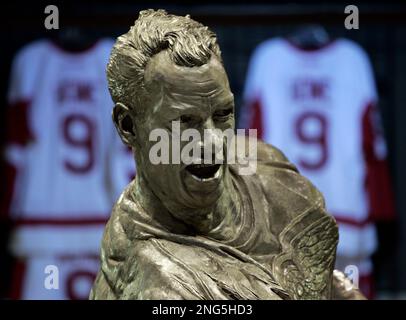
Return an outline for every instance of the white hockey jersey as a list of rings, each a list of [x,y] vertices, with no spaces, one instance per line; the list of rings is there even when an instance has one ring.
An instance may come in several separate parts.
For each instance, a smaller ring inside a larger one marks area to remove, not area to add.
[[[12,252],[17,256],[43,260],[47,257],[82,255],[88,255],[97,257],[104,226],[109,216],[114,202],[129,181],[131,173],[135,172],[133,158],[119,138],[111,120],[113,103],[108,92],[105,71],[113,41],[109,39],[102,39],[86,51],[77,53],[67,52],[47,40],[36,41],[22,48],[13,61],[8,100],[9,104],[8,121],[11,125],[6,152],[6,159],[13,170],[10,201],[8,212],[15,225],[11,245]],[[28,298],[47,298],[46,294],[33,295]],[[43,287],[43,269],[37,281]],[[93,269],[97,272],[97,259]]]
[[[333,214],[339,225],[340,238],[338,248],[338,254],[350,257],[367,258],[373,253],[376,247],[376,236],[372,218],[392,217],[394,211],[387,171],[385,163],[386,151],[384,139],[380,131],[379,116],[375,109],[377,97],[372,70],[366,53],[354,42],[344,39],[337,39],[319,50],[307,51],[296,47],[286,39],[275,38],[262,43],[255,51],[250,61],[244,94],[245,103],[242,110],[240,128],[257,128],[259,137],[281,149],[298,168],[304,176],[308,177],[325,196],[327,209]]]

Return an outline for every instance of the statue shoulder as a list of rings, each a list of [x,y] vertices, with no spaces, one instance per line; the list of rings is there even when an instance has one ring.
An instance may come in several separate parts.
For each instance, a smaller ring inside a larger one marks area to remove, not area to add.
[[[101,244],[101,265],[90,295],[90,299],[119,299],[125,280],[119,270],[124,266],[128,256],[128,252],[132,245],[132,241],[129,239],[121,220],[123,213],[122,204],[126,201],[128,190],[128,186],[122,193],[114,206],[110,217],[105,227]]]
[[[274,146],[258,140],[258,165],[256,174],[260,181],[264,189],[268,198],[272,198],[269,202],[274,202],[276,197],[286,200],[286,205],[290,208],[289,212],[293,215],[289,218],[294,218],[296,210],[293,210],[293,203],[298,205],[297,208],[304,208],[309,206],[322,209],[324,211],[325,204],[323,195],[313,184],[313,183],[300,173],[296,166],[288,160],[281,150]]]
[[[279,162],[289,164],[291,165],[293,170],[297,170],[295,166],[289,162],[289,161],[282,151],[276,147],[261,140],[257,140],[257,148],[258,152],[257,157],[258,157],[258,161],[271,162]]]
[[[291,163],[281,150],[274,146],[266,143],[254,137],[244,136],[237,136],[237,151],[235,162],[231,163],[230,168],[238,175],[253,175],[257,174],[261,175],[269,169],[277,168],[298,173],[298,170],[295,165]],[[243,152],[240,152],[242,148]]]

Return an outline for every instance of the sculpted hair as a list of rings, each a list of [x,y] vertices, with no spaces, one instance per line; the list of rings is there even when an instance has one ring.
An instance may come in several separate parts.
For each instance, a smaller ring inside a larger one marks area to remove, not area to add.
[[[107,68],[107,75],[110,93],[114,102],[121,102],[132,108],[137,108],[144,93],[145,95],[144,72],[148,61],[156,54],[164,50],[168,50],[170,58],[176,65],[190,67],[205,65],[213,54],[221,61],[221,55],[215,34],[205,26],[191,19],[188,15],[184,17],[172,15],[163,10],[151,10],[140,11],[139,17],[127,33],[118,38],[112,50]]]

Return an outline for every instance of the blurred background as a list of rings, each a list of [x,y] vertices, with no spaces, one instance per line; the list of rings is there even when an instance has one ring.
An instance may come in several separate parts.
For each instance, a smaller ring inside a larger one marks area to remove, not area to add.
[[[0,273],[0,299],[85,299],[98,268],[97,255],[103,226],[118,195],[134,174],[131,155],[116,137],[110,118],[112,103],[109,99],[103,71],[114,39],[129,30],[140,10],[161,8],[173,14],[186,15],[210,27],[217,35],[224,63],[235,98],[238,127],[258,128],[267,142],[273,143],[268,119],[274,113],[284,114],[284,110],[293,106],[275,102],[282,85],[290,89],[289,76],[308,80],[298,84],[299,96],[319,90],[312,81],[317,77],[335,79],[327,86],[334,91],[334,83],[342,81],[348,85],[335,90],[333,105],[343,110],[338,123],[334,113],[324,114],[335,129],[333,134],[344,141],[362,140],[362,144],[350,152],[359,163],[353,166],[361,169],[352,174],[353,167],[346,157],[346,147],[333,146],[338,164],[341,156],[350,181],[347,185],[362,184],[366,191],[356,199],[364,213],[348,210],[350,216],[336,218],[344,223],[357,219],[354,225],[373,228],[365,238],[357,239],[357,227],[353,230],[362,258],[368,262],[365,294],[374,299],[406,299],[406,198],[404,192],[406,185],[406,107],[406,4],[388,1],[380,3],[330,1],[326,2],[316,1],[235,1],[232,6],[225,1],[176,2],[149,1],[144,3],[132,1],[54,2],[59,12],[59,30],[47,30],[44,25],[46,3],[15,1],[4,6],[1,14],[0,107],[1,168]],[[299,135],[304,143],[300,151],[313,157],[322,136],[323,120]],[[46,264],[59,266],[59,290],[44,290],[44,278],[53,272],[44,271]],[[356,5],[359,11],[359,29],[345,29],[345,6]],[[351,105],[358,99],[356,87],[363,81],[366,93],[365,105]],[[343,250],[343,266],[357,264],[360,258],[351,249],[348,258]],[[321,182],[316,184],[324,193],[345,194],[345,184],[337,184],[333,190],[325,191]],[[380,179],[372,192],[365,179],[378,173]],[[313,173],[291,159],[311,181]],[[340,80],[337,65],[353,71],[354,77],[346,71]],[[289,147],[295,143],[287,141],[287,146],[274,144],[289,155]],[[373,137],[371,144],[371,151],[364,143],[368,134]],[[370,103],[375,109],[373,120],[368,120]],[[256,94],[270,96],[272,101],[258,100]],[[343,123],[356,123],[360,125],[351,131]],[[338,170],[330,168],[325,174],[342,175]],[[286,125],[279,127],[288,130],[290,119],[286,117]],[[282,47],[287,50],[284,54],[277,54]]]

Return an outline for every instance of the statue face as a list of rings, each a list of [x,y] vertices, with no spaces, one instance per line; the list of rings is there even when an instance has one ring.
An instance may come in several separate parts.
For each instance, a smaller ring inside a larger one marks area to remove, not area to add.
[[[148,96],[145,102],[143,120],[136,124],[136,134],[140,148],[137,153],[137,163],[138,167],[142,166],[142,170],[152,190],[175,216],[188,223],[205,218],[194,215],[190,216],[192,207],[196,209],[212,206],[221,194],[224,188],[224,178],[228,173],[227,164],[219,164],[187,165],[183,163],[175,164],[171,160],[169,164],[152,164],[149,158],[149,152],[156,141],[149,141],[149,135],[151,131],[158,128],[163,129],[168,133],[170,154],[173,146],[171,141],[174,134],[172,127],[173,121],[180,121],[180,134],[187,129],[196,129],[200,134],[202,138],[200,146],[203,150],[207,145],[207,140],[203,139],[205,129],[234,129],[234,97],[230,90],[227,76],[221,62],[214,57],[206,64],[199,67],[184,67],[176,65],[170,60],[167,52],[163,51],[153,57],[146,68],[145,79]],[[180,142],[181,151],[188,141]],[[218,135],[212,134],[211,140],[219,139]],[[178,208],[191,208],[183,211]]]

